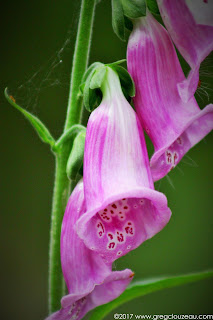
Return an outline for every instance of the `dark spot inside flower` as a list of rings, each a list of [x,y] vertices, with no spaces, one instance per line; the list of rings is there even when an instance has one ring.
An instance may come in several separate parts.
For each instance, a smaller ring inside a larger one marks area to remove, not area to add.
[[[128,209],[128,207],[126,206],[122,207],[125,209]]]
[[[110,243],[109,244],[109,248],[111,249],[112,247],[112,250],[115,246],[115,244],[116,243],[112,242]]]
[[[126,198],[121,199],[124,200],[126,200]]]
[[[105,208],[104,211],[107,212],[107,208]]]
[[[116,209],[118,207],[114,204],[111,206]]]
[[[112,210],[109,211],[113,214],[115,212]]]

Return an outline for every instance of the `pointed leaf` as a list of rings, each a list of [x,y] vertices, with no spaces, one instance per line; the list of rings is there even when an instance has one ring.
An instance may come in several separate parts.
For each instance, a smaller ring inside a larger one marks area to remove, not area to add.
[[[36,131],[38,135],[43,142],[47,143],[52,147],[54,146],[55,142],[54,138],[52,136],[49,131],[43,123],[35,116],[18,105],[13,97],[8,93],[8,89],[6,88],[4,94],[5,92],[5,96],[9,103],[23,114],[29,121]]]
[[[125,41],[125,27],[124,14],[122,5],[121,0],[112,0],[112,26],[115,33],[122,41]]]
[[[191,274],[175,276],[149,280],[144,281],[140,281],[133,283],[127,288],[125,292],[116,299],[106,304],[96,308],[92,314],[89,320],[99,320],[103,319],[106,315],[119,306],[123,304],[136,298],[138,298],[150,293],[169,288],[174,287],[208,278],[213,277],[213,270],[209,271]]]
[[[125,17],[126,16],[132,19],[138,18],[146,15],[146,1],[144,0],[121,0],[123,7]]]
[[[119,60],[109,64],[107,64],[105,65],[111,67],[115,65],[119,65],[127,61],[126,59],[122,59],[120,60]]]
[[[90,89],[102,88],[101,87],[102,83],[104,79],[106,72],[106,68],[104,65],[103,67],[97,68],[94,73],[91,79],[90,84]]]
[[[72,149],[69,157],[68,160],[66,169],[67,175],[70,180],[76,180],[77,175],[83,163],[84,151],[85,140],[86,134],[86,130],[87,129],[83,130],[78,134],[74,140]]]

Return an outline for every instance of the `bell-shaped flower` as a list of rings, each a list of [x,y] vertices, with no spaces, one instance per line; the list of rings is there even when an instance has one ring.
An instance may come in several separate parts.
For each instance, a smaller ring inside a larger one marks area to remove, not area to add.
[[[179,93],[183,100],[186,102],[193,96],[197,88],[199,79],[199,70],[200,64],[209,54],[213,49],[213,1],[193,0],[157,0],[160,12],[164,23],[169,33],[177,48],[180,52],[191,68],[191,70],[187,78],[178,84]]]
[[[48,317],[47,320],[79,320],[90,310],[102,304],[104,304],[116,298],[124,291],[134,275],[132,271],[128,269],[121,271],[111,271],[111,266],[106,265],[98,254],[88,249],[77,235],[75,229],[76,220],[85,212],[85,206],[83,184],[81,180],[74,190],[68,202],[62,224],[61,239],[61,261],[63,273],[69,294],[63,297],[61,301],[62,308]]]
[[[92,112],[89,119],[86,134],[84,157],[84,177],[83,175],[85,193],[86,211],[77,222],[77,232],[84,241],[87,247],[100,255],[106,263],[110,263],[138,246],[161,230],[169,221],[171,213],[167,205],[167,200],[164,194],[154,190],[144,136],[140,123],[135,112],[123,95],[118,74],[109,67],[106,67],[106,74],[102,86],[103,98],[99,107]]]
[[[184,81],[185,77],[180,64],[173,44],[165,28],[159,23],[154,18],[148,11],[147,16],[136,20],[134,24],[134,27],[129,39],[127,53],[127,60],[128,70],[134,80],[136,88],[136,94],[134,100],[136,111],[141,121],[142,125],[152,141],[155,151],[150,161],[152,176],[155,181],[162,178],[173,168],[174,168],[188,150],[208,134],[213,129],[213,105],[208,105],[201,111],[194,97],[191,98],[187,103],[182,100],[178,93],[177,84]]]

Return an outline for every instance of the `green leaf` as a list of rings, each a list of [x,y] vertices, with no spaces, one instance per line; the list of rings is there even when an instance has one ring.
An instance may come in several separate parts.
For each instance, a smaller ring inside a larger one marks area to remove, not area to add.
[[[154,292],[165,289],[178,286],[208,278],[213,277],[213,270],[209,271],[191,274],[168,277],[161,278],[143,281],[139,281],[131,284],[126,290],[125,292],[121,294],[118,298],[109,303],[103,305],[96,308],[92,314],[89,320],[99,320],[103,319],[106,315],[119,306],[123,304],[136,298],[138,298],[148,294]]]
[[[82,79],[82,83],[83,85],[86,81],[89,75],[94,72],[95,69],[101,66],[103,66],[103,64],[99,62],[93,62],[95,63],[91,64],[84,74],[83,78]]]
[[[85,83],[83,95],[83,100],[85,108],[90,112],[93,110],[93,107],[96,102],[96,94],[95,90],[90,89],[90,83],[95,72],[95,70],[93,70],[88,76]]]
[[[80,86],[83,91],[83,100],[85,108],[90,112],[93,111],[96,106],[98,106],[101,100],[101,95],[100,90],[97,89],[100,88],[100,87],[104,78],[106,70],[105,69],[105,65],[101,63],[94,63],[87,71],[84,76],[85,84]]]
[[[146,1],[144,0],[121,0],[123,7],[125,17],[126,16],[132,19],[138,18],[146,15]]]
[[[76,136],[78,134],[82,131],[84,131],[87,129],[84,126],[79,124],[80,125],[74,125],[69,129],[65,132],[64,133],[55,144],[54,149],[55,150],[57,150],[63,146],[67,143],[72,144],[73,142],[73,140]]]
[[[97,68],[94,73],[91,79],[90,84],[90,89],[102,88],[101,87],[102,83],[104,79],[106,72],[106,67],[104,66]]]
[[[18,105],[13,97],[8,93],[8,89],[6,88],[4,94],[5,92],[5,96],[9,103],[23,114],[29,121],[36,131],[38,135],[43,142],[47,143],[52,147],[54,147],[55,143],[55,141],[54,139],[47,128],[46,127],[38,118]]]
[[[125,41],[125,27],[124,14],[122,5],[121,0],[112,0],[112,26],[115,33],[122,41]]]
[[[123,89],[127,92],[130,97],[134,97],[135,95],[135,88],[134,83],[130,75],[126,69],[118,65],[111,65],[112,69],[117,72],[120,79],[121,85]]]
[[[120,60],[119,60],[109,64],[106,64],[106,66],[113,67],[114,65],[118,65],[123,63],[126,62],[126,59],[122,59]]]
[[[76,178],[83,163],[84,152],[85,140],[86,134],[86,130],[87,129],[83,130],[78,134],[74,140],[72,148],[70,155],[68,159],[66,170],[67,175],[70,180],[76,180]]]
[[[148,9],[150,9],[148,10],[154,14],[160,14],[157,2],[156,0],[146,0]]]

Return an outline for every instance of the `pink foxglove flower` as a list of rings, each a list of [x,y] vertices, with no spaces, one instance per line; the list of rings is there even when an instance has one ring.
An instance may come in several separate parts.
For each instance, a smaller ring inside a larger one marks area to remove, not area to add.
[[[107,67],[106,74],[102,89],[103,97],[101,104],[90,116],[87,127],[84,157],[84,177],[85,199],[87,211],[77,222],[77,232],[84,241],[87,247],[94,251],[99,253],[105,262],[110,264],[115,260],[138,246],[161,230],[169,221],[171,213],[167,205],[167,199],[163,194],[154,190],[144,136],[140,123],[134,110],[124,97],[118,76],[111,68]]]
[[[189,73],[188,78],[179,83],[178,86],[179,93],[183,100],[186,102],[193,96],[197,88],[199,77],[199,70],[200,64],[213,49],[213,1],[193,0],[157,0],[162,18],[169,33],[178,49],[191,68],[191,72]]]
[[[100,256],[88,249],[77,235],[74,229],[75,229],[76,220],[84,213],[85,209],[83,182],[80,181],[73,192],[68,202],[63,220],[61,236],[61,261],[63,273],[65,279],[69,294],[63,297],[61,301],[62,308],[47,318],[47,320],[80,320],[87,312],[95,307],[113,300],[117,297],[124,291],[134,275],[131,270],[127,269],[120,271],[111,272],[111,266],[106,266]]]
[[[155,149],[154,154],[151,159],[151,170],[154,181],[162,178],[173,168],[174,168],[188,150],[208,134],[213,129],[213,105],[209,105],[201,111],[194,97],[191,98],[187,103],[182,100],[178,93],[177,84],[185,80],[175,49],[165,28],[154,19],[148,11],[147,16],[136,20],[133,31],[130,35],[127,52],[127,58],[128,70],[134,80],[136,88],[136,95],[134,99],[135,108],[144,128],[151,139]]]

